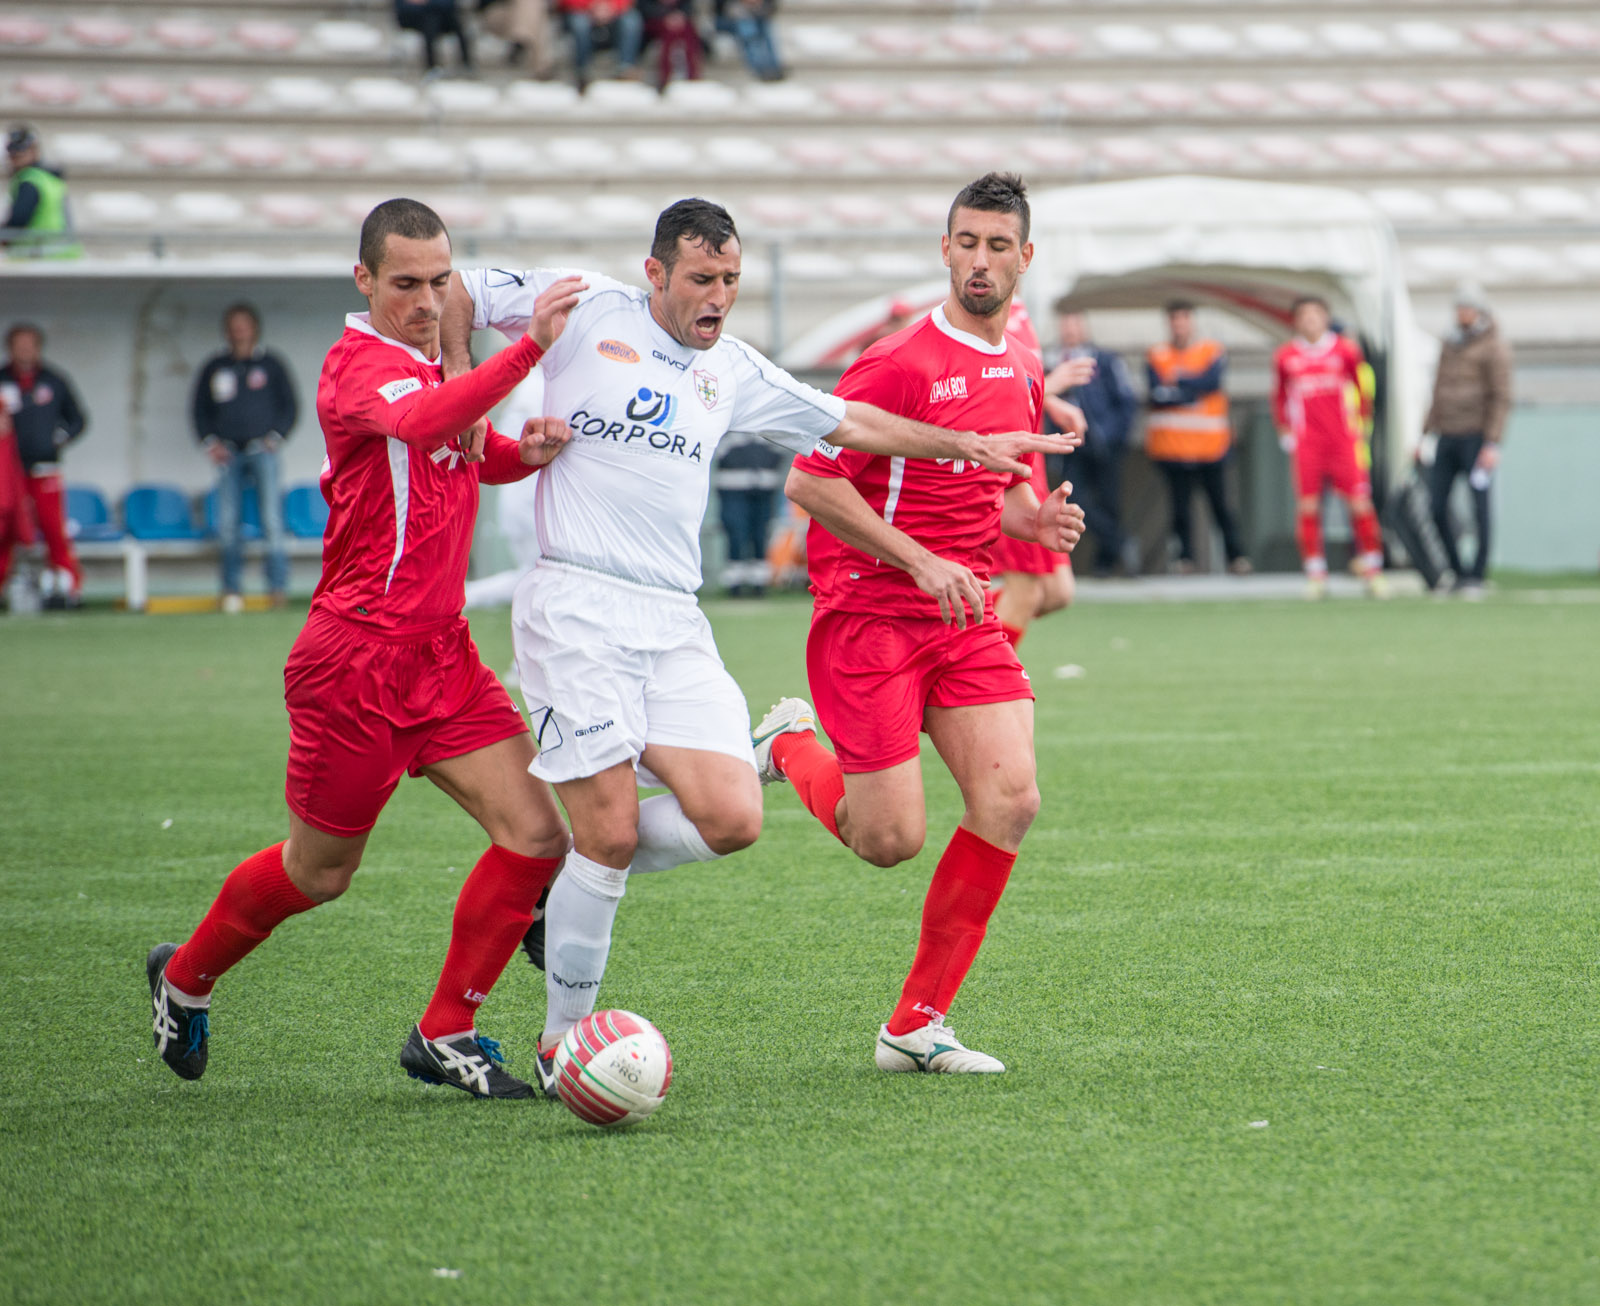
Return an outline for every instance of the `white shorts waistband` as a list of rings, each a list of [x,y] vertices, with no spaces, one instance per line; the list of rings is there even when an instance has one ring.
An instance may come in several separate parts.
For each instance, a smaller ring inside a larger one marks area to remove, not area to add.
[[[594,567],[553,558],[548,555],[541,555],[535,564],[535,570],[547,567],[560,572],[598,582],[621,589],[654,598],[674,601],[687,606],[698,606],[697,596],[692,593],[629,579]]]

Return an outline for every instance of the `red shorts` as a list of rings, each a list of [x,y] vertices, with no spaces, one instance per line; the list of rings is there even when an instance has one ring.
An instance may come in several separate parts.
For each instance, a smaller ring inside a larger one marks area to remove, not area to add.
[[[456,619],[409,631],[382,634],[314,607],[285,666],[285,695],[291,730],[285,797],[291,810],[310,825],[334,836],[354,837],[370,829],[404,773],[417,776],[425,766],[484,748],[528,730],[500,680],[482,663],[464,620]]]
[[[1314,497],[1320,495],[1324,485],[1330,485],[1340,494],[1349,497],[1371,497],[1370,474],[1362,470],[1357,459],[1356,441],[1348,437],[1320,438],[1297,438],[1294,455],[1297,488],[1300,497]]]
[[[1035,575],[1051,575],[1057,568],[1070,564],[1070,555],[1053,551],[1042,545],[1002,535],[992,549],[992,570],[995,574],[1016,573]]]
[[[981,624],[962,629],[933,618],[882,616],[878,614],[821,610],[814,614],[807,649],[808,676],[815,707],[845,773],[880,771],[918,756],[926,707],[957,707],[1034,698],[1028,676],[992,614]]]

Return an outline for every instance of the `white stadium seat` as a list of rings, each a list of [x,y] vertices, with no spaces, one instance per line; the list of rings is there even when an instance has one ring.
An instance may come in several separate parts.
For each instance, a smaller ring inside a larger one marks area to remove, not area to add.
[[[0,46],[15,47],[27,47],[42,44],[48,40],[51,31],[48,25],[30,16],[18,15],[0,15]]]
[[[1486,251],[1486,274],[1484,279],[1491,284],[1554,279],[1564,272],[1553,253],[1535,246],[1518,244],[1495,244]]]
[[[51,156],[70,169],[109,168],[125,161],[128,152],[121,142],[102,133],[86,132],[64,132],[53,135],[51,143]]]
[[[542,146],[554,165],[557,173],[572,172],[584,175],[606,174],[617,167],[617,153],[614,147],[606,141],[591,137],[581,137],[559,134],[542,141]]]
[[[1366,24],[1345,21],[1320,24],[1317,30],[1319,38],[1336,52],[1346,55],[1378,55],[1392,52],[1392,39],[1379,29]]]
[[[1419,222],[1436,218],[1439,211],[1437,202],[1428,193],[1410,188],[1375,188],[1367,192],[1368,198],[1391,220],[1402,222]]]
[[[1558,111],[1570,108],[1578,101],[1578,94],[1569,84],[1544,78],[1517,78],[1507,84],[1513,97],[1537,109],[1549,111]]]
[[[55,108],[76,104],[82,97],[83,89],[78,79],[59,74],[47,73],[25,75],[16,81],[16,89],[21,99],[31,106]]]
[[[307,140],[306,150],[313,164],[318,168],[336,172],[356,172],[366,167],[371,162],[372,148],[366,141],[344,137],[331,137],[316,133]]]
[[[1110,54],[1125,58],[1144,58],[1155,54],[1161,50],[1162,42],[1159,33],[1150,26],[1130,23],[1113,23],[1097,26],[1094,30],[1094,35],[1099,45]]]
[[[682,173],[692,171],[699,158],[698,152],[688,140],[680,136],[633,137],[623,148],[624,166],[634,173]]]
[[[1114,168],[1127,172],[1143,172],[1156,170],[1162,164],[1162,154],[1159,148],[1146,138],[1139,136],[1103,138],[1093,144],[1095,153]]]
[[[617,79],[598,79],[589,85],[579,107],[592,114],[631,114],[650,115],[658,110],[659,96],[654,89],[642,82]]]
[[[107,77],[100,84],[101,92],[117,106],[125,108],[151,108],[166,103],[171,89],[168,83],[149,77],[133,75]]]
[[[1234,53],[1239,45],[1239,39],[1234,33],[1216,24],[1178,23],[1169,28],[1169,36],[1176,46],[1187,53],[1205,56],[1216,56]]]
[[[1408,281],[1414,284],[1448,284],[1477,273],[1480,261],[1479,255],[1457,246],[1409,246],[1404,249],[1402,257]]]
[[[864,152],[871,161],[881,167],[899,172],[919,170],[928,161],[928,148],[913,138],[885,136],[872,138],[865,143]]]
[[[329,108],[337,102],[339,95],[337,88],[331,83],[320,78],[305,76],[280,76],[269,78],[264,84],[264,89],[269,100],[274,104],[295,113],[315,112]]]
[[[1402,146],[1411,154],[1425,164],[1435,167],[1452,168],[1461,166],[1470,158],[1471,152],[1463,141],[1455,136],[1435,132],[1410,133],[1401,139]]]
[[[1484,82],[1472,79],[1444,79],[1435,84],[1435,92],[1455,108],[1479,112],[1491,109],[1500,101],[1500,94],[1497,88]]]
[[[1471,221],[1498,221],[1511,216],[1515,211],[1515,206],[1510,198],[1501,191],[1479,186],[1446,187],[1441,197],[1448,208],[1461,217]]]
[[[320,225],[325,215],[325,206],[320,200],[308,195],[295,193],[275,192],[258,199],[255,210],[273,227],[306,228]]]
[[[1023,154],[1036,165],[1047,170],[1062,172],[1074,172],[1081,168],[1088,158],[1088,152],[1083,146],[1064,137],[1053,136],[1028,138],[1023,144]]]
[[[400,171],[433,175],[446,175],[461,171],[461,158],[456,149],[448,143],[434,136],[391,136],[382,143],[382,154],[389,166]]]
[[[813,135],[788,141],[782,147],[789,160],[803,171],[816,174],[835,174],[848,163],[851,157],[850,149],[837,140]]]
[[[65,30],[68,37],[76,44],[84,48],[107,49],[125,47],[134,41],[137,32],[132,25],[118,18],[106,16],[79,16],[68,20]]]
[[[941,157],[951,159],[976,175],[1013,166],[1013,157],[1018,151],[1014,141],[981,136],[952,136],[942,140],[938,151]]]
[[[752,225],[783,230],[799,230],[810,226],[817,216],[817,207],[812,201],[791,196],[762,195],[753,198],[741,206],[741,212],[754,220]]]
[[[1179,138],[1173,142],[1174,150],[1186,164],[1208,171],[1226,171],[1238,168],[1240,161],[1240,152],[1237,146],[1231,142],[1215,136],[1191,136]]]
[[[569,83],[521,80],[510,83],[505,92],[508,110],[515,114],[560,115],[571,113],[577,108],[580,98],[576,88]],[[540,117],[533,117],[528,124],[536,130],[540,125]]]
[[[154,23],[150,30],[157,42],[167,49],[190,52],[208,49],[214,45],[218,38],[218,31],[209,24],[194,19],[182,18],[171,18]]]
[[[1391,113],[1412,113],[1424,108],[1427,97],[1422,88],[1411,82],[1392,79],[1378,79],[1362,82],[1359,88],[1363,96],[1384,111]]]
[[[365,77],[352,79],[345,84],[345,95],[350,102],[359,108],[377,113],[386,114],[415,109],[420,102],[416,85],[387,77]]]
[[[540,176],[543,166],[542,157],[529,138],[509,136],[476,137],[466,142],[464,150],[479,170],[487,174],[531,177]]]
[[[377,55],[385,48],[386,40],[384,32],[371,24],[350,20],[328,20],[314,24],[310,33],[313,41],[320,49],[330,55],[348,57]]]
[[[1600,215],[1600,206],[1579,192],[1565,187],[1548,185],[1520,187],[1515,194],[1519,208],[1540,218],[1560,220],[1593,220]]]
[[[937,227],[942,230],[947,226],[951,197],[943,194],[916,193],[904,201],[905,212],[912,225],[920,227]]]
[[[142,192],[130,191],[91,191],[75,197],[74,203],[79,216],[89,228],[109,229],[146,227],[155,224],[161,209],[156,201]]]
[[[736,89],[726,83],[710,80],[688,80],[679,78],[670,82],[661,98],[662,104],[687,113],[729,115],[736,113],[740,98]]]
[[[904,251],[885,250],[866,253],[859,261],[860,273],[866,277],[900,285],[924,280],[937,274],[941,266],[939,259],[930,255]]]
[[[1074,54],[1079,48],[1080,42],[1076,34],[1064,27],[1048,26],[1030,26],[1022,29],[1020,35],[1023,46],[1033,54],[1046,59],[1062,58]]]
[[[852,279],[854,269],[852,262],[838,255],[815,249],[799,249],[786,252],[783,266],[786,275],[794,280],[804,282],[822,282]]]
[[[825,200],[822,206],[825,215],[841,226],[853,228],[883,228],[893,225],[895,216],[889,205],[873,197],[857,194],[841,194]]]
[[[276,138],[261,136],[235,136],[224,139],[222,149],[226,158],[237,167],[248,169],[279,169],[287,162],[289,151],[284,142]]]
[[[634,232],[653,229],[659,213],[657,206],[648,203],[636,196],[622,195],[599,195],[586,200],[582,206],[582,215],[585,222],[603,230]]]
[[[301,33],[297,28],[281,22],[252,20],[238,23],[232,30],[233,39],[242,47],[248,50],[261,53],[283,53],[295,48],[300,43]]]
[[[1410,50],[1427,55],[1444,55],[1456,53],[1465,45],[1465,39],[1460,31],[1456,28],[1432,21],[1405,21],[1394,24],[1393,34],[1400,44]]]
[[[1133,88],[1137,99],[1157,112],[1168,114],[1182,114],[1193,108],[1197,98],[1195,92],[1185,85],[1169,82],[1140,82]]]
[[[743,105],[750,111],[760,115],[796,118],[815,116],[823,109],[821,99],[812,87],[800,82],[789,80],[769,83],[754,83],[744,88],[741,97]]]
[[[1343,85],[1329,81],[1307,80],[1292,82],[1286,88],[1287,97],[1301,107],[1320,114],[1333,114],[1347,107],[1352,99],[1350,91]]]
[[[1544,36],[1552,43],[1563,49],[1582,52],[1600,51],[1600,27],[1575,21],[1552,21],[1544,24],[1541,29]]]
[[[352,227],[359,226],[372,209],[392,196],[392,192],[366,192],[344,192],[335,202],[335,208],[342,219]]]
[[[1523,52],[1532,44],[1533,37],[1528,28],[1502,21],[1486,21],[1472,24],[1467,28],[1468,36],[1486,49],[1499,54],[1517,54]]]
[[[736,175],[768,173],[780,169],[783,161],[777,149],[769,142],[751,137],[717,136],[702,141],[703,156],[718,170]]]
[[[1600,100],[1600,77],[1585,78],[1581,85],[1583,92],[1593,99]]]
[[[963,23],[947,27],[941,34],[943,43],[954,53],[971,58],[992,58],[1005,53],[1013,43],[1008,36],[985,25]]]
[[[241,107],[251,99],[254,93],[251,84],[234,79],[219,77],[201,77],[192,79],[186,83],[183,89],[190,99],[201,108],[216,109],[232,109]]]
[[[1600,277],[1600,242],[1589,242],[1578,244],[1570,244],[1561,248],[1560,255],[1563,261],[1570,267],[1581,271],[1591,276]]]
[[[1311,35],[1303,29],[1281,23],[1255,23],[1246,25],[1245,30],[1246,39],[1264,54],[1278,57],[1301,56],[1308,54],[1315,47]]]
[[[1515,166],[1524,166],[1540,162],[1546,155],[1546,147],[1543,141],[1521,133],[1505,132],[1489,132],[1477,137],[1479,146],[1498,163]]]
[[[467,116],[488,116],[500,106],[500,94],[498,88],[491,84],[473,81],[435,81],[426,88],[426,98],[434,107],[445,114]]]
[[[245,216],[244,204],[232,195],[219,192],[182,192],[171,197],[169,211],[180,225],[204,228],[234,227],[241,225]]]
[[[433,197],[431,205],[448,228],[455,230],[478,230],[488,226],[492,215],[489,206],[478,197],[455,194],[445,194]]]
[[[825,60],[847,56],[855,52],[857,43],[853,33],[838,27],[813,24],[789,24],[784,26],[782,34],[786,48],[795,56]]]
[[[906,86],[903,92],[906,103],[919,113],[934,114],[948,114],[954,107],[967,105],[969,93],[968,88],[947,83],[915,82]]]
[[[153,167],[164,169],[188,168],[197,165],[206,157],[207,148],[203,142],[192,136],[181,134],[157,133],[140,137],[135,145],[136,150]]]
[[[1276,97],[1273,90],[1259,83],[1233,80],[1215,82],[1207,89],[1211,98],[1224,107],[1237,113],[1251,115],[1263,113],[1271,107]]]
[[[537,194],[512,197],[505,202],[504,211],[509,224],[514,231],[523,234],[540,234],[545,232],[573,229],[576,225],[575,214],[569,203],[547,195]]]

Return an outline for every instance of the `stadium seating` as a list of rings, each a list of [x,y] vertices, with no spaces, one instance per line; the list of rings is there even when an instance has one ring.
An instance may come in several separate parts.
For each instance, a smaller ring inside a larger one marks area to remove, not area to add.
[[[106,500],[97,488],[81,485],[67,485],[65,503],[68,533],[76,542],[111,542],[122,539],[123,532],[112,519]]]
[[[137,485],[129,491],[123,503],[123,521],[127,533],[136,539],[148,541],[200,540],[203,533],[194,524],[188,497],[176,486],[161,484]]]
[[[283,509],[285,528],[294,537],[305,539],[321,539],[329,517],[328,506],[318,486],[313,484],[291,486],[284,495]]]
[[[259,540],[262,535],[259,499],[255,485],[247,485],[241,497],[241,508],[240,517],[241,537],[245,540]],[[212,488],[204,497],[202,504],[203,534],[207,537],[215,537],[218,533],[218,489]]]

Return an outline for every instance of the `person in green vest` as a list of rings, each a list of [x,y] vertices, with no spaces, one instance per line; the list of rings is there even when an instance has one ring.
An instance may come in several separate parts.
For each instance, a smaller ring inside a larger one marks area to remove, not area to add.
[[[6,137],[6,149],[10,175],[9,186],[10,209],[5,225],[12,233],[4,241],[11,256],[80,257],[83,249],[70,237],[71,225],[67,200],[67,187],[60,171],[42,165],[38,135],[30,126],[20,124],[11,128]]]

